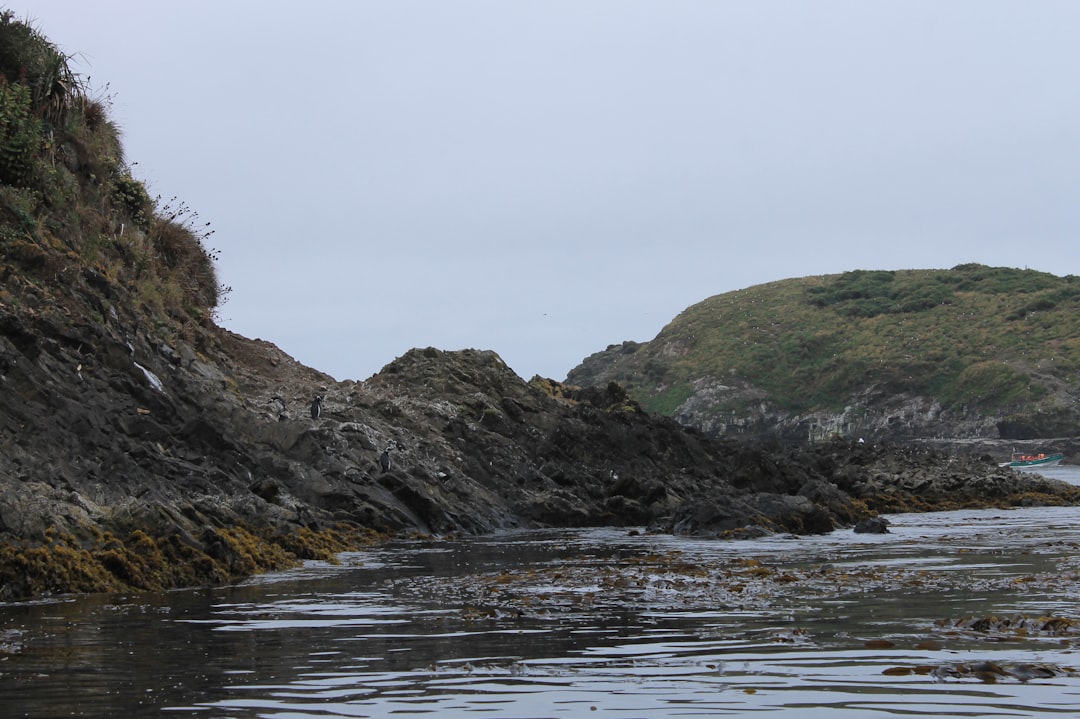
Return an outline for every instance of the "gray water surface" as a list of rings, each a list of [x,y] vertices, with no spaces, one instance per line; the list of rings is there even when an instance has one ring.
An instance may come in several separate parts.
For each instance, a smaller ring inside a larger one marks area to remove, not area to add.
[[[1032,508],[893,516],[890,535],[857,535],[846,529],[823,537],[773,537],[751,541],[706,541],[628,533],[625,529],[530,531],[451,541],[403,541],[342,557],[341,565],[316,564],[254,579],[239,586],[158,594],[93,596],[0,606],[0,717],[472,717],[639,717],[748,716],[821,717],[826,710],[853,717],[942,716],[1025,717],[1080,714],[1080,633],[1069,620],[1080,619],[1080,508]]]

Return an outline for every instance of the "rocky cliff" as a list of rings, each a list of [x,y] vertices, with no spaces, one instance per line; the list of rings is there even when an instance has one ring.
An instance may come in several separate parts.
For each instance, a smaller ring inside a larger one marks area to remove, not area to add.
[[[214,323],[214,308],[224,294],[204,242],[210,234],[182,204],[171,208],[152,199],[124,161],[118,133],[101,102],[88,98],[60,52],[34,29],[0,12],[0,501],[0,600],[63,592],[170,588],[223,582],[309,558],[333,559],[336,553],[395,533],[485,533],[505,527],[607,525],[720,537],[769,532],[825,532],[888,511],[1079,500],[1075,487],[1001,470],[987,458],[955,458],[941,453],[842,443],[800,446],[716,439],[640,408],[616,382],[582,389],[539,378],[526,383],[490,351],[412,350],[364,382],[340,382],[296,362],[273,345],[226,332]]]
[[[323,557],[389,533],[474,533],[521,526],[618,525],[711,536],[742,536],[749,532],[827,532],[887,510],[931,509],[968,505],[1077,501],[1075,488],[999,469],[989,459],[959,458],[933,452],[836,443],[797,447],[716,440],[662,417],[645,414],[617,385],[584,390],[537,378],[528,383],[514,374],[493,351],[413,350],[364,382],[335,382],[262,341],[243,338],[207,323],[188,338],[164,334],[140,315],[126,291],[89,274],[48,291],[10,270],[3,275],[10,301],[0,305],[0,572],[4,599],[48,592],[161,587],[225,581],[307,557]],[[319,417],[311,417],[314,397],[322,396]]]

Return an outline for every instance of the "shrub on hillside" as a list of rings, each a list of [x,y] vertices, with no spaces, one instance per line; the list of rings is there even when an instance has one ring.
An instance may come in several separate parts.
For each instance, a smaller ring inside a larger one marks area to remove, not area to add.
[[[176,319],[203,318],[221,302],[227,289],[218,285],[213,256],[202,243],[212,232],[192,225],[193,214],[184,205],[159,207],[144,183],[134,177],[124,157],[119,128],[108,116],[108,99],[89,99],[85,86],[68,65],[69,58],[28,23],[16,20],[10,11],[0,15],[0,244],[5,262],[47,281],[62,281],[59,273],[81,264],[135,293],[152,312],[164,312]]]

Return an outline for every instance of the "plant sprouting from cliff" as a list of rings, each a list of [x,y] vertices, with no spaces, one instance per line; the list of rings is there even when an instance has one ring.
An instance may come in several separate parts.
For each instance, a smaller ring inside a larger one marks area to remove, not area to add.
[[[27,184],[42,146],[41,123],[33,113],[30,89],[20,84],[11,85],[4,79],[0,77],[0,182],[16,186],[23,186]]]
[[[70,56],[64,54],[29,22],[16,20],[12,11],[6,10],[0,12],[0,72],[8,85],[20,84],[30,91],[31,108],[34,115],[51,125],[61,125],[70,107],[85,97],[83,84],[70,67]]]
[[[153,246],[166,267],[175,272],[177,281],[181,283],[186,300],[196,307],[211,310],[223,304],[232,290],[219,282],[214,264],[220,256],[220,251],[214,248],[208,248],[206,243],[214,233],[210,222],[201,222],[197,212],[175,197],[156,211],[150,234]]]

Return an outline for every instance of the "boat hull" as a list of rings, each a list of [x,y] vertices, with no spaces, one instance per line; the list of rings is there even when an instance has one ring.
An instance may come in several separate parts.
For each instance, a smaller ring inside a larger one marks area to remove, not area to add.
[[[1051,455],[1015,458],[1009,462],[1003,463],[1000,466],[1019,468],[1040,467],[1057,466],[1065,456],[1061,453]]]

